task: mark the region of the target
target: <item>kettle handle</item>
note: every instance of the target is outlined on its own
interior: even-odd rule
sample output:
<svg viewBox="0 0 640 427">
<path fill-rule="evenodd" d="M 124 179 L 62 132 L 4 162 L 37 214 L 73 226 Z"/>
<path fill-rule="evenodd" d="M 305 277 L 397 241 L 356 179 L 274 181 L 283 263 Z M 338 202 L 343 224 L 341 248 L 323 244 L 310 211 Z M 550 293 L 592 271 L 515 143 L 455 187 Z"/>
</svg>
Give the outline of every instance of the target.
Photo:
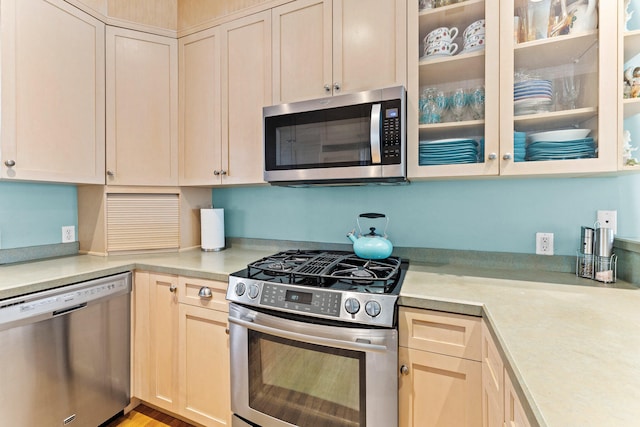
<svg viewBox="0 0 640 427">
<path fill-rule="evenodd" d="M 370 219 L 377 218 L 385 218 L 386 216 L 385 214 L 375 213 L 363 213 L 359 215 L 359 217 L 368 218 L 372 218 Z"/>
<path fill-rule="evenodd" d="M 362 235 L 362 230 L 359 222 L 359 218 L 366 218 L 373 219 L 382 218 L 386 218 L 386 222 L 385 227 L 383 233 L 383 237 L 387 238 L 386 231 L 389 223 L 389 219 L 385 214 L 377 213 L 361 213 L 357 219 L 357 223 L 358 229 L 361 235 Z"/>
</svg>

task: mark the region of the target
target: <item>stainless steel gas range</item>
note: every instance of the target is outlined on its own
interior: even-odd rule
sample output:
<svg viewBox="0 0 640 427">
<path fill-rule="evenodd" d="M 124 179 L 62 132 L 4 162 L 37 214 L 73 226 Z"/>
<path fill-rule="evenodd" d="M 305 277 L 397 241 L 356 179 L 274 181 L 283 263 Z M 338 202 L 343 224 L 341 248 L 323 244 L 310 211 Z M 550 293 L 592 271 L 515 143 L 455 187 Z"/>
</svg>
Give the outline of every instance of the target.
<svg viewBox="0 0 640 427">
<path fill-rule="evenodd" d="M 231 302 L 229 310 L 233 425 L 269 427 L 293 426 L 314 427 L 392 427 L 397 426 L 397 324 L 396 301 L 409 263 L 396 257 L 379 260 L 364 260 L 349 252 L 333 251 L 295 251 L 279 252 L 251 263 L 245 269 L 230 275 L 227 297 Z"/>
</svg>

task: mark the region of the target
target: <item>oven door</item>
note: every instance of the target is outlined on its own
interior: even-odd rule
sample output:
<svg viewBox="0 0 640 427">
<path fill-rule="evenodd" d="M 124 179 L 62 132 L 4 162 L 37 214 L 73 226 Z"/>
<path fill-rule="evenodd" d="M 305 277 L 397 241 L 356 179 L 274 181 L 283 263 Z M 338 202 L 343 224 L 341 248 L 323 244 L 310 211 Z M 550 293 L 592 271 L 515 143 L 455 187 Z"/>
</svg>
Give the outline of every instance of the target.
<svg viewBox="0 0 640 427">
<path fill-rule="evenodd" d="M 398 338 L 396 329 L 369 329 L 315 324 L 275 316 L 231 303 L 229 308 L 231 366 L 231 399 L 233 413 L 262 427 L 298 426 L 311 427 L 320 426 L 343 427 L 397 427 L 397 403 L 398 383 L 396 371 Z"/>
</svg>

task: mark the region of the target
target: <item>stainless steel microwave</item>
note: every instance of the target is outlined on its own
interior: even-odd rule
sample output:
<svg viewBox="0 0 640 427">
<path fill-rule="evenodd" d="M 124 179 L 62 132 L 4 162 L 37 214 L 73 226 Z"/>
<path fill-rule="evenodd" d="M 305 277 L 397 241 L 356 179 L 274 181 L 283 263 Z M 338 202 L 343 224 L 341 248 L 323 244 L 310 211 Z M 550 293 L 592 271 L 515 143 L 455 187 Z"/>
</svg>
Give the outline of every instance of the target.
<svg viewBox="0 0 640 427">
<path fill-rule="evenodd" d="M 403 86 L 387 88 L 267 107 L 263 107 L 264 145 L 264 180 L 274 185 L 304 186 L 309 185 L 329 185 L 406 182 L 406 91 Z"/>
</svg>

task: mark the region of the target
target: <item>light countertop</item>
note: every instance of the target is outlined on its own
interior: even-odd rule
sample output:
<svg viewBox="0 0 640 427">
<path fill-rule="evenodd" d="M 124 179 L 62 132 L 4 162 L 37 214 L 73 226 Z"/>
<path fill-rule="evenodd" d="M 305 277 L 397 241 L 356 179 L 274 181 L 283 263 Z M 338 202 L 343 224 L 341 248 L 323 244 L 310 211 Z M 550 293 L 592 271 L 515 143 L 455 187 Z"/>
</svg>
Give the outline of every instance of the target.
<svg viewBox="0 0 640 427">
<path fill-rule="evenodd" d="M 541 426 L 570 427 L 634 426 L 640 423 L 640 289 L 619 280 L 615 288 L 565 273 L 484 270 L 457 266 L 412 263 L 403 284 L 400 301 L 402 305 L 480 316 L 484 317 L 494 333 L 509 368 L 513 372 L 531 412 Z M 226 281 L 228 274 L 244 268 L 248 262 L 272 254 L 272 250 L 233 248 L 219 252 L 203 252 L 196 250 L 174 253 L 103 257 L 83 255 L 26 263 L 0 266 L 0 299 L 65 285 L 134 269 Z"/>
</svg>

